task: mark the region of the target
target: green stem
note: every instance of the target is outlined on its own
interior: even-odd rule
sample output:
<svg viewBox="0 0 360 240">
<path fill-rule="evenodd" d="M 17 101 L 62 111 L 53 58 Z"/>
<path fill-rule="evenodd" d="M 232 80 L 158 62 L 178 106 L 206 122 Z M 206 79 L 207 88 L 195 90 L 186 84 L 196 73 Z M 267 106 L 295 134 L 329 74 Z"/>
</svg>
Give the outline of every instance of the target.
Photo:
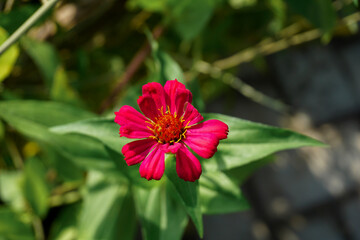
<svg viewBox="0 0 360 240">
<path fill-rule="evenodd" d="M 13 44 L 23 35 L 39 20 L 42 16 L 56 4 L 59 0 L 49 0 L 44 3 L 33 15 L 29 18 L 11 35 L 0 47 L 0 55 L 2 54 Z"/>
</svg>

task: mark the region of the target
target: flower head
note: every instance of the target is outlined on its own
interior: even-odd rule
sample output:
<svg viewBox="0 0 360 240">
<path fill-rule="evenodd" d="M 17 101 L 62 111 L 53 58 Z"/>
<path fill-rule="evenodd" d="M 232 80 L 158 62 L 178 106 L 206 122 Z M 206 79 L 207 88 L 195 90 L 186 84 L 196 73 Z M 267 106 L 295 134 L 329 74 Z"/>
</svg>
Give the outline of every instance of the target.
<svg viewBox="0 0 360 240">
<path fill-rule="evenodd" d="M 125 144 L 122 150 L 126 162 L 129 166 L 142 162 L 139 170 L 141 176 L 149 180 L 154 179 L 158 180 L 162 177 L 165 167 L 165 153 L 169 153 L 176 154 L 176 170 L 179 177 L 187 181 L 195 181 L 200 177 L 202 170 L 199 160 L 189 151 L 188 147 L 200 156 L 204 158 L 209 158 L 213 156 L 217 150 L 219 140 L 227 138 L 228 126 L 224 123 L 218 120 L 210 120 L 200 123 L 203 119 L 202 115 L 192 106 L 192 94 L 184 85 L 175 79 L 166 82 L 164 88 L 161 84 L 154 82 L 143 85 L 142 93 L 137 102 L 144 116 L 132 107 L 126 105 L 120 108 L 119 112 L 115 112 L 115 122 L 120 125 L 120 136 L 135 139 L 142 139 Z"/>
</svg>

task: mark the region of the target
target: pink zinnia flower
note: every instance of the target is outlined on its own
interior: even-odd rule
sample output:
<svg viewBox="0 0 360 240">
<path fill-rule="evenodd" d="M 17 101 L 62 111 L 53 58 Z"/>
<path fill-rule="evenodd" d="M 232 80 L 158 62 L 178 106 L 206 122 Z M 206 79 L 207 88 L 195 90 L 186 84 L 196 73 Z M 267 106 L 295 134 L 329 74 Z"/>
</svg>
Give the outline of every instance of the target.
<svg viewBox="0 0 360 240">
<path fill-rule="evenodd" d="M 178 176 L 186 181 L 195 181 L 200 177 L 202 170 L 199 160 L 189 151 L 188 147 L 190 148 L 200 156 L 204 158 L 209 158 L 213 156 L 217 150 L 219 140 L 227 138 L 228 126 L 224 123 L 218 120 L 210 120 L 200 123 L 203 119 L 200 113 L 196 110 L 192 104 L 192 94 L 184 85 L 176 80 L 167 81 L 164 87 L 160 84 L 155 82 L 144 85 L 142 89 L 142 93 L 137 102 L 144 116 L 132 107 L 126 105 L 121 107 L 119 111 L 115 113 L 115 122 L 120 125 L 120 136 L 129 138 L 142 139 L 128 143 L 122 149 L 126 162 L 129 166 L 142 162 L 139 171 L 141 176 L 149 180 L 154 179 L 158 180 L 162 177 L 165 167 L 165 153 L 169 153 L 176 154 L 176 169 Z"/>
</svg>

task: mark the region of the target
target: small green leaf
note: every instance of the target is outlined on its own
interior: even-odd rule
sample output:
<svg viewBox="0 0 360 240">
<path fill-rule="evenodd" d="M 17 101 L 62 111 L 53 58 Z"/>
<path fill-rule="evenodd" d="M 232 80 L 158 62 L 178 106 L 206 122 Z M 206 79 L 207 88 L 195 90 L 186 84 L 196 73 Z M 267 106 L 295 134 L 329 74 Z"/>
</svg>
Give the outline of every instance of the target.
<svg viewBox="0 0 360 240">
<path fill-rule="evenodd" d="M 129 189 L 127 185 L 109 182 L 104 176 L 104 175 L 98 172 L 91 171 L 88 176 L 85 192 L 83 197 L 84 201 L 80 216 L 79 225 L 79 232 L 78 239 L 94 239 L 115 240 L 119 238 L 119 228 L 118 223 L 122 215 L 122 206 L 126 197 L 129 193 Z M 134 226 L 129 226 L 128 231 L 134 231 Z M 132 237 L 131 233 L 128 237 Z"/>
<path fill-rule="evenodd" d="M 219 114 L 202 114 L 207 119 L 217 119 L 226 123 L 229 127 L 229 134 L 227 139 L 220 141 L 218 148 L 218 150 L 212 158 L 203 161 L 204 168 L 208 171 L 217 171 L 230 169 L 241 166 L 260 159 L 278 151 L 297 148 L 307 146 L 326 146 L 322 143 L 309 137 L 288 130 L 251 122 L 237 118 Z"/>
<path fill-rule="evenodd" d="M 51 99 L 62 102 L 66 102 L 78 105 L 82 105 L 80 99 L 76 91 L 70 86 L 68 77 L 55 48 L 50 44 L 46 42 L 41 42 L 33 40 L 29 38 L 23 38 L 21 42 L 24 48 L 33 60 L 39 69 L 44 78 L 47 85 L 50 90 L 50 95 Z"/>
<path fill-rule="evenodd" d="M 17 44 L 14 44 L 0 56 L 0 82 L 2 82 L 5 78 L 9 76 L 14 66 L 19 54 L 19 49 Z M 0 27 L 0 46 L 8 37 L 7 31 Z"/>
<path fill-rule="evenodd" d="M 2 171 L 4 170 L 0 171 L 0 196 L 1 200 L 11 206 L 13 210 L 21 211 L 25 209 L 25 203 L 23 193 L 21 186 L 21 185 L 23 181 L 23 173 L 19 171 Z"/>
<path fill-rule="evenodd" d="M 66 71 L 65 70 L 63 66 L 59 66 L 56 71 L 54 75 L 54 81 L 51 90 L 50 95 L 52 100 L 62 102 L 73 104 L 81 106 L 81 101 L 77 92 L 70 86 Z"/>
<path fill-rule="evenodd" d="M 76 203 L 76 204 L 67 205 L 62 207 L 61 210 L 52 224 L 51 227 L 49 238 L 51 240 L 60 240 L 73 239 L 77 239 L 77 218 L 78 220 L 81 205 L 80 203 Z"/>
<path fill-rule="evenodd" d="M 9 209 L 8 208 L 0 207 L 0 237 L 2 237 L 7 240 L 34 240 L 35 238 L 33 235 L 32 230 L 30 225 L 26 223 L 15 213 Z"/>
<path fill-rule="evenodd" d="M 173 200 L 164 186 L 148 189 L 137 187 L 134 188 L 135 201 L 138 217 L 139 215 L 142 227 L 142 231 L 144 239 L 149 240 L 165 240 L 169 239 L 180 240 L 184 230 L 188 221 L 188 218 L 181 205 Z"/>
<path fill-rule="evenodd" d="M 4 28 L 11 34 L 17 30 L 38 8 L 38 4 L 23 4 L 25 5 L 20 5 L 20 7 L 14 6 L 14 8 L 10 11 L 7 13 L 0 12 L 0 26 Z"/>
<path fill-rule="evenodd" d="M 353 0 L 354 5 L 357 7 L 359 6 L 359 4 L 358 0 Z"/>
<path fill-rule="evenodd" d="M 165 10 L 166 6 L 167 0 L 154 0 L 150 1 L 146 0 L 130 0 L 132 1 L 128 1 L 127 3 L 130 8 L 134 8 L 138 7 L 143 9 L 147 11 L 154 12 L 161 12 Z"/>
<path fill-rule="evenodd" d="M 247 201 L 242 194 L 239 187 L 227 177 L 224 173 L 220 172 L 209 172 L 207 173 L 203 173 L 199 181 L 200 185 L 200 190 L 201 208 L 203 214 L 219 214 L 228 213 L 246 210 L 250 207 Z"/>
<path fill-rule="evenodd" d="M 50 195 L 49 189 L 46 180 L 46 170 L 44 166 L 41 161 L 37 158 L 31 158 L 26 160 L 25 164 L 25 168 L 24 173 L 25 171 L 24 190 L 24 195 L 30 204 L 32 208 L 37 215 L 41 217 L 45 216 L 48 210 L 48 199 Z"/>
<path fill-rule="evenodd" d="M 286 0 L 291 9 L 295 12 L 302 15 L 306 18 L 316 27 L 320 28 L 325 34 L 332 32 L 336 24 L 336 13 L 331 0 L 304 0 L 300 1 L 296 0 Z"/>
<path fill-rule="evenodd" d="M 41 42 L 25 37 L 21 39 L 21 43 L 23 47 L 36 64 L 44 78 L 45 82 L 49 88 L 52 86 L 55 76 L 56 71 L 61 64 L 60 59 L 56 51 L 52 45 L 45 42 Z"/>
<path fill-rule="evenodd" d="M 158 75 L 159 81 L 160 83 L 164 85 L 167 80 L 172 80 L 176 79 L 181 82 L 184 83 L 185 79 L 184 78 L 183 72 L 181 68 L 176 61 L 174 61 L 171 57 L 171 56 L 164 52 L 160 49 L 158 44 L 154 39 L 150 32 L 146 31 L 147 36 L 149 40 L 152 50 L 152 55 L 154 59 L 156 67 L 155 72 L 156 70 L 155 74 Z"/>
<path fill-rule="evenodd" d="M 170 1 L 170 8 L 172 11 L 170 17 L 174 22 L 175 31 L 185 40 L 189 41 L 196 37 L 204 28 L 209 21 L 212 15 L 215 8 L 215 1 L 205 0 L 199 0 L 195 1 L 189 0 L 184 0 L 180 2 L 178 1 Z"/>
<path fill-rule="evenodd" d="M 185 181 L 178 177 L 176 170 L 176 161 L 174 155 L 166 155 L 166 169 L 165 173 L 171 184 L 168 185 L 170 191 L 174 192 L 173 197 L 178 201 L 183 204 L 184 207 L 194 223 L 197 230 L 202 239 L 203 233 L 203 226 L 201 208 L 199 196 L 199 181 L 191 182 Z"/>
</svg>

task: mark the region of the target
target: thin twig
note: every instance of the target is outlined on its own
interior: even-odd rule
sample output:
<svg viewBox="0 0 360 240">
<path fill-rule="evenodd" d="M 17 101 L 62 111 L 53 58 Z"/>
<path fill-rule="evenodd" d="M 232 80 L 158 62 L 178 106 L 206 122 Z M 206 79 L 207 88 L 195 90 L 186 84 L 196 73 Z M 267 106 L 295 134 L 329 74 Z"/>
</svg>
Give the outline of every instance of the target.
<svg viewBox="0 0 360 240">
<path fill-rule="evenodd" d="M 119 94 L 123 88 L 131 79 L 149 54 L 151 49 L 149 44 L 147 41 L 138 51 L 129 64 L 125 72 L 118 81 L 116 85 L 113 89 L 108 98 L 103 101 L 100 108 L 98 112 L 100 114 L 102 113 L 112 105 L 116 100 Z M 158 26 L 152 32 L 154 39 L 158 39 L 161 35 L 162 34 L 164 29 L 162 26 Z"/>
<path fill-rule="evenodd" d="M 266 56 L 280 51 L 288 48 L 292 46 L 299 45 L 319 38 L 323 35 L 319 29 L 313 29 L 308 31 L 307 31 L 277 40 L 271 39 L 266 40 L 268 41 L 262 41 L 254 47 L 247 48 L 229 57 L 219 60 L 215 61 L 212 65 L 223 70 L 231 68 L 240 65 L 241 63 L 248 62 L 254 59 L 256 56 L 261 55 Z M 355 23 L 360 21 L 360 12 L 355 13 L 343 18 L 339 26 L 340 27 L 346 24 L 350 24 Z M 295 30 L 298 31 L 297 27 Z"/>
<path fill-rule="evenodd" d="M 229 85 L 236 90 L 242 94 L 246 97 L 260 104 L 268 107 L 272 109 L 281 113 L 288 113 L 289 110 L 289 106 L 279 100 L 266 95 L 246 83 L 238 77 L 228 72 L 224 72 L 220 69 L 215 67 L 208 63 L 203 61 L 198 61 L 194 68 L 201 73 L 207 74 L 216 79 L 221 79 L 225 83 Z"/>
<path fill-rule="evenodd" d="M 49 0 L 44 3 L 33 15 L 29 18 L 11 35 L 0 47 L 0 55 L 2 54 L 13 44 L 23 35 L 39 20 L 42 16 L 56 4 L 59 0 Z"/>
</svg>

